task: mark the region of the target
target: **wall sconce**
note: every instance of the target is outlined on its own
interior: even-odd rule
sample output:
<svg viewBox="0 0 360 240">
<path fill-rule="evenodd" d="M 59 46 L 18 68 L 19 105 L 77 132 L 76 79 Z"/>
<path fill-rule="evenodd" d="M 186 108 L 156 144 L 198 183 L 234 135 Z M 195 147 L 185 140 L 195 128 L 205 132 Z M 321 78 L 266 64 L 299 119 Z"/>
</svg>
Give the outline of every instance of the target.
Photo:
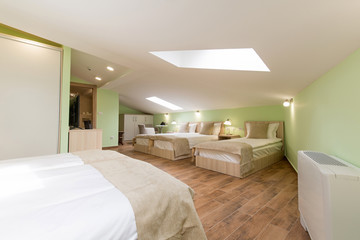
<svg viewBox="0 0 360 240">
<path fill-rule="evenodd" d="M 168 119 L 169 118 L 169 114 L 167 113 L 165 113 L 165 118 Z"/>
<path fill-rule="evenodd" d="M 224 125 L 230 126 L 231 124 L 230 120 L 228 118 L 224 123 Z"/>
<path fill-rule="evenodd" d="M 196 116 L 200 116 L 200 111 L 198 110 L 195 112 Z"/>
<path fill-rule="evenodd" d="M 293 101 L 293 98 L 289 99 L 290 100 L 286 99 L 283 103 L 284 108 L 285 107 L 289 107 Z"/>
<path fill-rule="evenodd" d="M 176 125 L 177 124 L 175 120 L 174 119 L 171 123 L 172 125 Z"/>
</svg>

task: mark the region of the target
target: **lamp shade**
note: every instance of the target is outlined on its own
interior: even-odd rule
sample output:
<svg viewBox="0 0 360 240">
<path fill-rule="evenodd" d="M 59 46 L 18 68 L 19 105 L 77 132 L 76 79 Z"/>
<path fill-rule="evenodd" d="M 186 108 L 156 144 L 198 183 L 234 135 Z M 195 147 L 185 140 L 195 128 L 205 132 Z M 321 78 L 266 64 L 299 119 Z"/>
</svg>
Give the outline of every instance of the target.
<svg viewBox="0 0 360 240">
<path fill-rule="evenodd" d="M 172 125 L 176 125 L 177 124 L 175 120 L 174 119 L 171 123 Z"/>
<path fill-rule="evenodd" d="M 224 125 L 230 126 L 231 124 L 230 120 L 228 118 L 224 123 Z"/>
</svg>

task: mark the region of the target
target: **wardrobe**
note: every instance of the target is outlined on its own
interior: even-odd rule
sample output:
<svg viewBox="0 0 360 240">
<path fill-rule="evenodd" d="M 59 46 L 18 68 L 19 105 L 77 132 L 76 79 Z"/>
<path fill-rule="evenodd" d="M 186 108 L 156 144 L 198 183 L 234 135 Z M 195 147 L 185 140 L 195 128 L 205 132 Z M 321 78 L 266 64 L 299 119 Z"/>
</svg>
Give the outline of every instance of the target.
<svg viewBox="0 0 360 240">
<path fill-rule="evenodd" d="M 152 127 L 153 125 L 153 115 L 139 114 L 120 114 L 119 123 L 119 131 L 124 131 L 124 135 L 123 140 L 125 141 L 129 141 L 133 139 L 138 133 L 139 135 L 139 130 L 138 125 L 140 124 L 144 124 L 148 127 Z"/>
<path fill-rule="evenodd" d="M 6 159 L 55 154 L 59 152 L 60 126 L 60 99 L 61 79 L 62 49 L 44 44 L 0 33 L 0 79 L 1 83 L 0 106 L 1 111 L 0 124 L 0 160 Z"/>
</svg>

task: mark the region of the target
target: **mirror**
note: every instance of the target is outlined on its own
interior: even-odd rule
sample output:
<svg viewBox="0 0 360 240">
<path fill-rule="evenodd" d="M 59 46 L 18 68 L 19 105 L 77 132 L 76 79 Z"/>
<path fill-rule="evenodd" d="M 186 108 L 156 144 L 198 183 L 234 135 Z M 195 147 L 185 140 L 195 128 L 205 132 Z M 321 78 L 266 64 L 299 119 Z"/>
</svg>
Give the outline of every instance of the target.
<svg viewBox="0 0 360 240">
<path fill-rule="evenodd" d="M 70 102 L 69 121 L 69 125 L 70 129 L 89 129 L 96 128 L 96 102 L 97 86 L 93 85 L 77 83 L 70 83 Z"/>
</svg>

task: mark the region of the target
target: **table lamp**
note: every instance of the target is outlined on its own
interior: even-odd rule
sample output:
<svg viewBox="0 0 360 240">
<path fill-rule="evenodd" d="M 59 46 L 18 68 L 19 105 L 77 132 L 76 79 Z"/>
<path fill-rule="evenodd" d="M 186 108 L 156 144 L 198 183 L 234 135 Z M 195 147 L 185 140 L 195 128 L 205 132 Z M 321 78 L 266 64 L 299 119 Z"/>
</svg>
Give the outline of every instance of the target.
<svg viewBox="0 0 360 240">
<path fill-rule="evenodd" d="M 230 135 L 230 133 L 226 133 L 228 128 L 227 127 L 227 126 L 231 126 L 231 123 L 229 119 L 228 119 L 224 122 L 225 128 L 225 133 L 229 135 Z"/>
</svg>

